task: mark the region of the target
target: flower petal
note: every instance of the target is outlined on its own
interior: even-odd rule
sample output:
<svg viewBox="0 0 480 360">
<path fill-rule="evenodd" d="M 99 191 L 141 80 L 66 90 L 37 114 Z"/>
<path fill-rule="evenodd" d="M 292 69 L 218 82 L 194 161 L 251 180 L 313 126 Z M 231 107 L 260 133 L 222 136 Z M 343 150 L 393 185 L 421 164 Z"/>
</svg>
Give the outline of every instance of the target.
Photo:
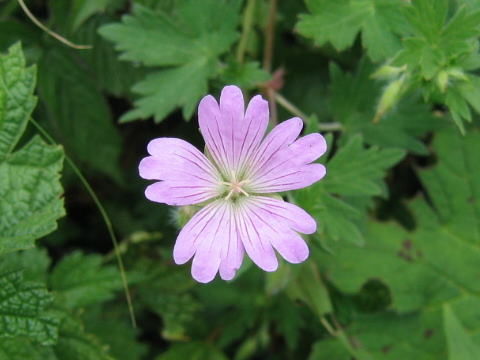
<svg viewBox="0 0 480 360">
<path fill-rule="evenodd" d="M 299 263 L 307 259 L 309 254 L 309 249 L 305 242 L 298 233 L 293 230 L 292 224 L 295 224 L 295 227 L 301 227 L 299 221 L 291 220 L 285 221 L 285 215 L 291 210 L 290 218 L 299 214 L 308 222 L 303 225 L 311 230 L 313 219 L 308 219 L 309 215 L 305 213 L 299 208 L 293 205 L 276 208 L 272 211 L 272 207 L 267 208 L 263 205 L 267 204 L 272 205 L 272 204 L 279 205 L 281 202 L 277 200 L 275 204 L 262 197 L 252 197 L 249 201 L 250 204 L 249 209 L 250 216 L 260 230 L 262 238 L 277 250 L 284 259 L 292 263 Z"/>
<path fill-rule="evenodd" d="M 255 153 L 247 160 L 249 169 L 246 175 L 249 179 L 258 172 L 261 168 L 265 166 L 278 151 L 284 147 L 292 143 L 298 136 L 303 126 L 303 122 L 300 118 L 296 117 L 283 122 L 278 125 L 269 133 Z"/>
<path fill-rule="evenodd" d="M 259 208 L 267 212 L 280 221 L 285 223 L 294 230 L 306 234 L 311 234 L 315 232 L 317 226 L 315 220 L 303 209 L 297 206 L 282 200 L 261 196 L 252 196 L 251 200 L 255 202 Z"/>
<path fill-rule="evenodd" d="M 252 210 L 252 202 L 247 200 L 238 204 L 235 210 L 237 230 L 243 243 L 245 250 L 254 263 L 258 265 L 262 269 L 269 272 L 275 271 L 278 267 L 278 261 L 274 251 L 268 239 L 268 235 L 270 231 L 270 227 L 255 214 Z"/>
<path fill-rule="evenodd" d="M 259 96 L 254 97 L 249 104 L 244 114 L 244 99 L 241 90 L 235 86 L 227 86 L 222 91 L 220 99 L 220 106 L 211 95 L 203 98 L 199 106 L 199 125 L 207 146 L 210 152 L 224 174 L 229 177 L 232 170 L 238 173 L 247 158 L 256 150 L 264 135 L 268 124 L 268 103 Z"/>
<path fill-rule="evenodd" d="M 219 269 L 221 277 L 225 280 L 231 280 L 241 265 L 243 260 L 244 250 L 243 245 L 238 237 L 235 220 L 231 207 L 231 203 L 223 200 L 218 200 L 208 205 L 194 216 L 181 231 L 175 244 L 174 251 L 174 259 L 177 264 L 182 264 L 186 262 L 194 255 L 191 272 L 194 279 L 200 282 L 204 283 L 212 281 Z"/>
<path fill-rule="evenodd" d="M 220 275 L 223 280 L 231 280 L 235 276 L 236 272 L 240 267 L 243 261 L 245 250 L 238 233 L 234 215 L 234 212 L 230 208 L 230 218 L 226 219 L 226 235 L 225 237 L 228 241 L 223 240 L 222 254 L 221 254 Z"/>
<path fill-rule="evenodd" d="M 319 134 L 310 134 L 279 150 L 271 156 L 268 162 L 264 163 L 261 167 L 257 167 L 256 172 L 250 175 L 251 184 L 249 184 L 249 190 L 253 192 L 262 193 L 268 193 L 299 189 L 310 185 L 321 179 L 325 175 L 326 171 L 324 166 L 320 164 L 308 164 L 318 158 L 325 153 L 327 145 L 325 139 Z"/>
<path fill-rule="evenodd" d="M 198 203 L 217 196 L 222 187 L 218 184 L 221 180 L 220 176 L 214 166 L 201 152 L 189 143 L 179 139 L 167 138 L 159 138 L 151 141 L 148 146 L 148 152 L 152 155 L 143 159 L 140 163 L 139 168 L 140 176 L 146 179 L 153 180 L 164 180 L 148 187 L 145 193 L 146 197 L 150 200 L 171 205 L 185 205 Z"/>
</svg>

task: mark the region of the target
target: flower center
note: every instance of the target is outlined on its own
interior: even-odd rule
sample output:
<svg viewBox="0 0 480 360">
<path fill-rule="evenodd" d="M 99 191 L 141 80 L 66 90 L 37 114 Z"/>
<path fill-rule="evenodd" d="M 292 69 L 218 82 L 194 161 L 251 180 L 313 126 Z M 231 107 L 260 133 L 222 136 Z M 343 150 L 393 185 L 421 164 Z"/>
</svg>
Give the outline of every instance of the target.
<svg viewBox="0 0 480 360">
<path fill-rule="evenodd" d="M 220 182 L 221 185 L 225 185 L 229 187 L 230 191 L 229 192 L 225 198 L 225 200 L 229 200 L 232 196 L 236 196 L 241 193 L 242 194 L 248 197 L 250 195 L 241 187 L 251 182 L 251 180 L 244 180 L 238 181 L 236 177 L 235 173 L 232 169 L 231 173 L 231 177 L 230 182 Z"/>
</svg>

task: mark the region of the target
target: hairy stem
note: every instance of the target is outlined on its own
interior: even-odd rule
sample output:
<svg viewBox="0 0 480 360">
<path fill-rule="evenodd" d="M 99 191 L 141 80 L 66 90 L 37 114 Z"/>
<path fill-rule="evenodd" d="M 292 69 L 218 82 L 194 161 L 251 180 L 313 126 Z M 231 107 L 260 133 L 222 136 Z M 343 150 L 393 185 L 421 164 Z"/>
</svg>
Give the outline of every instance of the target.
<svg viewBox="0 0 480 360">
<path fill-rule="evenodd" d="M 134 312 L 130 293 L 124 265 L 122 260 L 118 243 L 111 221 L 105 209 L 88 181 L 80 170 L 69 156 L 65 153 L 65 159 L 66 161 L 78 177 L 92 198 L 95 204 L 100 212 L 108 230 L 111 239 L 114 246 L 117 259 L 121 274 L 124 290 L 133 327 L 136 327 L 136 320 Z M 57 144 L 54 139 L 50 136 L 46 130 L 31 117 L 30 121 L 37 129 L 51 144 L 55 145 Z"/>
</svg>

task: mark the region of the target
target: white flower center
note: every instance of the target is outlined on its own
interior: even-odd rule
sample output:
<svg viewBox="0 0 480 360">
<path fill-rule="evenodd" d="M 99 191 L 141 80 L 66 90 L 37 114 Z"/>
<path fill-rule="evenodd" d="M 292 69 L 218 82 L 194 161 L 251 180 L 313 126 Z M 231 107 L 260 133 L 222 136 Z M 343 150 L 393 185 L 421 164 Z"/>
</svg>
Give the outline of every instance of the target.
<svg viewBox="0 0 480 360">
<path fill-rule="evenodd" d="M 230 191 L 229 192 L 225 198 L 225 200 L 229 200 L 232 196 L 240 194 L 240 193 L 248 197 L 250 195 L 241 187 L 251 182 L 251 180 L 247 180 L 249 179 L 238 181 L 237 179 L 234 171 L 232 169 L 231 173 L 231 177 L 230 182 L 220 182 L 221 185 L 225 185 L 229 187 Z"/>
</svg>

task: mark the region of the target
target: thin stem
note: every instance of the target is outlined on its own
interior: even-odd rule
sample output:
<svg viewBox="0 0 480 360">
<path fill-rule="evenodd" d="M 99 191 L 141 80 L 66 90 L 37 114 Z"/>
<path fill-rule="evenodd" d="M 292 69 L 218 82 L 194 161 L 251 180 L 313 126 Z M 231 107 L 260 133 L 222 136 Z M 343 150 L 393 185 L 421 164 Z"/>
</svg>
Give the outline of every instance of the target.
<svg viewBox="0 0 480 360">
<path fill-rule="evenodd" d="M 30 11 L 26 5 L 23 0 L 18 0 L 18 2 L 27 16 L 28 16 L 31 21 L 41 29 L 51 36 L 58 40 L 64 44 L 75 49 L 90 49 L 93 47 L 90 45 L 78 45 L 71 42 L 53 31 L 49 29 L 38 20 Z"/>
<path fill-rule="evenodd" d="M 325 328 L 329 333 L 331 335 L 334 337 L 336 337 L 338 336 L 337 332 L 323 315 L 322 317 L 321 315 L 320 320 L 320 321 Z"/>
<path fill-rule="evenodd" d="M 239 63 L 243 63 L 244 59 L 245 52 L 250 32 L 252 28 L 253 21 L 256 4 L 256 0 L 248 0 L 245 10 L 242 26 L 242 32 L 240 40 L 237 51 L 237 60 Z"/>
<path fill-rule="evenodd" d="M 122 260 L 118 243 L 111 221 L 105 209 L 91 186 L 80 170 L 66 153 L 65 158 L 66 161 L 81 181 L 92 198 L 94 202 L 101 214 L 108 230 L 111 239 L 114 246 L 117 259 L 121 274 L 123 284 L 133 327 L 136 327 L 136 320 L 134 312 L 130 293 L 124 265 Z M 32 118 L 30 118 L 30 121 L 45 138 L 52 144 L 56 144 L 55 140 L 47 133 L 45 129 Z"/>
<path fill-rule="evenodd" d="M 270 0 L 270 4 L 268 25 L 266 31 L 266 37 L 264 49 L 264 58 L 263 67 L 267 72 L 271 71 L 273 56 L 274 38 L 275 25 L 276 9 L 277 0 Z"/>
<path fill-rule="evenodd" d="M 279 93 L 275 93 L 275 98 L 276 102 L 292 114 L 299 117 L 306 123 L 309 119 L 309 117 Z M 338 122 L 333 122 L 331 123 L 325 123 L 319 124 L 319 131 L 339 131 L 343 130 L 342 124 Z"/>
</svg>

